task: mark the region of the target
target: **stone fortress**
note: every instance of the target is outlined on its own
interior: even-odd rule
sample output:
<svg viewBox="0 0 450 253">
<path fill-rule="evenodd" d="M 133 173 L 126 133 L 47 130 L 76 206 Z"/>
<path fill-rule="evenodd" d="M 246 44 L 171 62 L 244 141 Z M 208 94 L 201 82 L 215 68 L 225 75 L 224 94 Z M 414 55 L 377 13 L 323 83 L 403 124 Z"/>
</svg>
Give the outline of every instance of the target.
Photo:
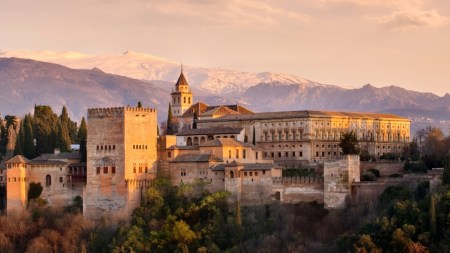
<svg viewBox="0 0 450 253">
<path fill-rule="evenodd" d="M 376 157 L 389 153 L 401 153 L 410 138 L 410 120 L 394 115 L 386 114 L 315 111 L 267 112 L 255 113 L 241 105 L 225 105 L 211 106 L 201 102 L 194 103 L 194 97 L 182 71 L 171 98 L 173 121 L 177 123 L 176 135 L 157 135 L 158 122 L 155 109 L 134 107 L 88 109 L 87 121 L 88 127 L 87 164 L 80 163 L 78 154 L 68 153 L 45 154 L 32 160 L 17 156 L 7 161 L 0 169 L 0 175 L 7 187 L 7 212 L 26 207 L 28 189 L 31 182 L 40 183 L 44 187 L 42 195 L 50 204 L 69 205 L 74 196 L 83 196 L 83 212 L 86 217 L 94 219 L 113 214 L 118 217 L 129 217 L 133 209 L 140 205 L 145 190 L 153 185 L 157 174 L 168 176 L 173 184 L 201 183 L 211 191 L 226 190 L 232 193 L 231 201 L 240 201 L 242 205 L 264 203 L 275 201 L 289 202 L 306 201 L 320 201 L 330 208 L 342 206 L 345 200 L 351 193 L 352 185 L 359 182 L 360 169 L 359 156 L 343 156 L 338 144 L 342 133 L 352 131 L 356 133 L 361 149 Z M 316 168 L 314 174 L 306 177 L 282 177 L 282 169 L 298 169 L 303 167 Z"/>
</svg>

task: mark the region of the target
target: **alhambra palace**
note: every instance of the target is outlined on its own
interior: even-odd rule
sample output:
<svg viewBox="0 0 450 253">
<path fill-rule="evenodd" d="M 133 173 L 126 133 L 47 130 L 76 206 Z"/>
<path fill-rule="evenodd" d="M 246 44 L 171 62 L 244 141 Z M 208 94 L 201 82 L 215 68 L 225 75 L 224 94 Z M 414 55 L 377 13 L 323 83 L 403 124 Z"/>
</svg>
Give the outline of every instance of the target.
<svg viewBox="0 0 450 253">
<path fill-rule="evenodd" d="M 171 110 L 175 135 L 159 135 L 156 109 L 135 107 L 96 108 L 88 109 L 87 116 L 88 131 L 87 152 L 87 163 L 81 163 L 78 152 L 45 154 L 31 160 L 21 156 L 16 156 L 6 161 L 0 169 L 0 183 L 7 185 L 7 214 L 26 207 L 28 187 L 31 182 L 40 183 L 43 187 L 42 197 L 51 205 L 68 205 L 76 195 L 83 198 L 83 213 L 85 217 L 96 219 L 105 216 L 129 217 L 132 210 L 140 205 L 144 191 L 154 185 L 157 176 L 166 176 L 174 186 L 200 182 L 210 191 L 228 190 L 231 194 L 230 201 L 240 201 L 240 205 L 249 205 L 276 202 L 286 203 L 304 201 L 318 201 L 330 209 L 344 206 L 346 199 L 362 197 L 366 189 L 360 185 L 360 170 L 365 169 L 358 155 L 343 155 L 339 143 L 342 134 L 351 131 L 356 133 L 360 148 L 376 158 L 388 153 L 400 153 L 410 140 L 410 121 L 404 117 L 388 114 L 312 111 L 255 112 L 241 105 L 208 105 L 202 102 L 196 102 L 182 71 L 172 93 Z M 282 177 L 283 169 L 309 168 L 308 176 Z"/>
</svg>

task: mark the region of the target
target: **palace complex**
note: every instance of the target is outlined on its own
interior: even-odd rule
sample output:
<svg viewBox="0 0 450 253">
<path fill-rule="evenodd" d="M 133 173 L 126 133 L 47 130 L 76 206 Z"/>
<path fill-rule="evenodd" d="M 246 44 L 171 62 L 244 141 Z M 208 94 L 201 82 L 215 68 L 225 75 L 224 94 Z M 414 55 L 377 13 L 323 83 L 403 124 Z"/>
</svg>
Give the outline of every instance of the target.
<svg viewBox="0 0 450 253">
<path fill-rule="evenodd" d="M 134 107 L 88 109 L 87 122 L 88 126 L 87 163 L 81 163 L 76 153 L 64 153 L 46 154 L 31 160 L 18 156 L 7 161 L 0 170 L 0 181 L 7 184 L 7 211 L 25 207 L 30 183 L 41 183 L 44 189 L 42 195 L 50 203 L 68 205 L 74 196 L 83 196 L 83 212 L 86 217 L 95 219 L 111 213 L 118 217 L 127 217 L 141 202 L 144 191 L 152 186 L 158 173 L 168 177 L 174 185 L 200 183 L 211 191 L 226 190 L 232 193 L 231 201 L 240 200 L 241 204 L 255 204 L 273 201 L 319 201 L 330 207 L 342 206 L 345 197 L 349 195 L 352 184 L 359 182 L 359 156 L 343 156 L 339 143 L 342 134 L 352 131 L 356 134 L 361 150 L 376 158 L 388 153 L 401 153 L 410 138 L 410 120 L 391 114 L 316 111 L 265 112 L 256 113 L 240 105 L 220 105 L 212 106 L 196 101 L 182 72 L 171 95 L 172 122 L 176 127 L 174 135 L 157 136 L 157 116 L 155 109 Z M 287 178 L 282 177 L 282 169 L 297 169 L 306 167 L 319 168 L 307 177 Z"/>
</svg>

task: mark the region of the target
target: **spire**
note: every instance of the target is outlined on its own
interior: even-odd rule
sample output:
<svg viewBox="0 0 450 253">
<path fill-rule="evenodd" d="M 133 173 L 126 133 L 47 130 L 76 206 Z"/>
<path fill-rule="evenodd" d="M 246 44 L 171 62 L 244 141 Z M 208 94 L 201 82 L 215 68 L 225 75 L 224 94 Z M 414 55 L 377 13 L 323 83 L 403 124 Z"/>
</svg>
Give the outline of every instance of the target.
<svg viewBox="0 0 450 253">
<path fill-rule="evenodd" d="M 178 87 L 183 85 L 188 86 L 188 84 L 185 77 L 183 73 L 183 66 L 181 63 L 181 72 L 177 82 L 176 81 L 176 85 L 174 86 Z"/>
</svg>

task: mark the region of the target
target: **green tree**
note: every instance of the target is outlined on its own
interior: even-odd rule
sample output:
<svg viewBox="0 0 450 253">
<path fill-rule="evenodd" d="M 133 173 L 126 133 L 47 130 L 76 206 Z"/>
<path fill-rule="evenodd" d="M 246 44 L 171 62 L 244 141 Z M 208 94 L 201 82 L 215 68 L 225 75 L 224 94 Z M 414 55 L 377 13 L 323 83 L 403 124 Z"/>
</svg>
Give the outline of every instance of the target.
<svg viewBox="0 0 450 253">
<path fill-rule="evenodd" d="M 40 106 L 35 106 L 34 111 L 34 132 L 36 140 L 36 156 L 44 153 L 52 153 L 55 147 L 57 131 L 58 117 L 52 110 L 50 106 L 42 105 L 38 105 Z"/>
<path fill-rule="evenodd" d="M 173 124 L 172 119 L 172 110 L 171 103 L 169 103 L 168 111 L 167 124 L 166 134 L 169 135 L 174 134 Z"/>
<path fill-rule="evenodd" d="M 21 126 L 19 130 L 19 132 L 16 137 L 16 142 L 14 148 L 14 156 L 19 155 L 24 155 L 24 151 L 23 153 L 24 147 L 24 139 L 25 137 L 23 127 L 23 122 L 22 120 Z"/>
<path fill-rule="evenodd" d="M 81 160 L 82 162 L 86 162 L 87 158 L 87 151 L 86 147 L 87 141 L 87 128 L 85 118 L 83 117 L 81 121 L 80 127 L 78 130 L 77 138 L 78 138 L 80 146 L 80 152 Z"/>
<path fill-rule="evenodd" d="M 58 147 L 59 148 L 61 152 L 69 152 L 70 150 L 70 138 L 67 131 L 68 131 L 67 128 L 62 125 L 62 122 L 58 122 L 58 126 L 56 143 L 56 147 Z"/>
<path fill-rule="evenodd" d="M 42 184 L 38 183 L 31 182 L 29 185 L 28 196 L 28 201 L 29 201 L 33 199 L 39 198 L 43 190 Z"/>
<path fill-rule="evenodd" d="M 23 152 L 26 158 L 31 159 L 35 158 L 34 142 L 33 123 L 33 119 L 30 114 L 26 114 L 23 123 L 24 140 L 23 145 Z"/>
<path fill-rule="evenodd" d="M 356 134 L 352 130 L 351 132 L 345 133 L 342 134 L 339 145 L 341 148 L 344 155 L 355 154 L 359 154 L 359 150 L 357 146 L 358 144 L 358 142 Z"/>
</svg>

